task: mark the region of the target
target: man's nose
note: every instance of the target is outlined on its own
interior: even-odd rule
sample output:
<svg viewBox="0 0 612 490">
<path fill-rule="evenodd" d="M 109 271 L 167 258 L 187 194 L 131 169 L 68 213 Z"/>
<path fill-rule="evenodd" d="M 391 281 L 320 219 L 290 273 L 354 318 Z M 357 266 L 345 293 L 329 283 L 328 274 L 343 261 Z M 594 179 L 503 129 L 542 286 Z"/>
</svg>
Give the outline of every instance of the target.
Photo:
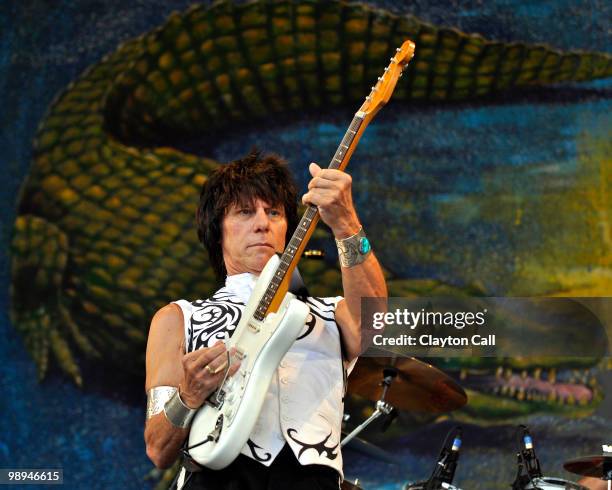
<svg viewBox="0 0 612 490">
<path fill-rule="evenodd" d="M 254 225 L 255 231 L 268 231 L 270 223 L 270 218 L 268 214 L 265 209 L 261 208 L 257 208 L 255 212 L 254 219 Z"/>
</svg>

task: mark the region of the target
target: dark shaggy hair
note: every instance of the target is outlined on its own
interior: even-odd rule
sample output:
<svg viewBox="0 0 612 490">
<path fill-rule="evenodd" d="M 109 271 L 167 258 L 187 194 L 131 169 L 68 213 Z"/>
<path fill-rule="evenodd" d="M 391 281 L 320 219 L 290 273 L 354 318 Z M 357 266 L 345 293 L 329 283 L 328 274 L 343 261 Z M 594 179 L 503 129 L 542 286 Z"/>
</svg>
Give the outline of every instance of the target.
<svg viewBox="0 0 612 490">
<path fill-rule="evenodd" d="M 196 219 L 199 239 L 208 252 L 210 261 L 218 280 L 222 283 L 227 273 L 223 257 L 221 244 L 222 236 L 222 220 L 232 205 L 247 206 L 252 205 L 258 198 L 273 206 L 283 206 L 287 222 L 287 231 L 284 243 L 288 243 L 298 223 L 297 204 L 297 187 L 284 160 L 276 155 L 262 155 L 259 150 L 253 149 L 247 156 L 220 167 L 211 174 L 203 185 L 196 214 Z"/>
</svg>

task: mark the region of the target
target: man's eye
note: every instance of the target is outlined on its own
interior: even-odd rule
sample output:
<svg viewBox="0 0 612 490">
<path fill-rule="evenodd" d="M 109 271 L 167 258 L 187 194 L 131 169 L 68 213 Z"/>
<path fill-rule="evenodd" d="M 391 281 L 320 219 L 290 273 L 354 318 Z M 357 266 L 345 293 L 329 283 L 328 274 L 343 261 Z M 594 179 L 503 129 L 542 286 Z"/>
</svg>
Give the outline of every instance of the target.
<svg viewBox="0 0 612 490">
<path fill-rule="evenodd" d="M 246 209 L 243 209 L 239 210 L 239 214 L 244 215 L 248 215 L 252 212 L 250 211 L 252 210 L 244 208 Z"/>
<path fill-rule="evenodd" d="M 276 210 L 274 209 L 270 211 L 270 214 L 275 217 L 282 216 L 282 214 L 280 210 Z"/>
</svg>

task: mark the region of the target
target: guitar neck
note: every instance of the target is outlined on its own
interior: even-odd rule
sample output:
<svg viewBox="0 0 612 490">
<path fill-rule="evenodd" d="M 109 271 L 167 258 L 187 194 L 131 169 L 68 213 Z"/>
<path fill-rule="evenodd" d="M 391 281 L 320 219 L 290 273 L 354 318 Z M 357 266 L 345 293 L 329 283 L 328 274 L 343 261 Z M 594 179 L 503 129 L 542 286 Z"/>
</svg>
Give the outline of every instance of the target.
<svg viewBox="0 0 612 490">
<path fill-rule="evenodd" d="M 406 40 L 391 59 L 389 64 L 358 111 L 355 115 L 333 157 L 328 168 L 343 171 L 348 163 L 356 147 L 363 132 L 373 117 L 389 99 L 401 74 L 404 67 L 414 55 L 415 44 L 411 41 Z M 280 263 L 275 273 L 259 303 L 254 316 L 257 320 L 262 321 L 268 312 L 277 312 L 288 288 L 290 278 L 319 219 L 319 214 L 316 207 L 309 204 L 281 258 Z"/>
<path fill-rule="evenodd" d="M 316 206 L 308 205 L 282 256 L 276 272 L 256 309 L 255 318 L 262 322 L 267 312 L 276 311 L 288 288 L 289 280 L 318 222 L 319 214 Z M 342 170 L 346 167 L 366 126 L 363 113 L 357 112 L 348 128 L 331 161 L 328 168 Z"/>
</svg>

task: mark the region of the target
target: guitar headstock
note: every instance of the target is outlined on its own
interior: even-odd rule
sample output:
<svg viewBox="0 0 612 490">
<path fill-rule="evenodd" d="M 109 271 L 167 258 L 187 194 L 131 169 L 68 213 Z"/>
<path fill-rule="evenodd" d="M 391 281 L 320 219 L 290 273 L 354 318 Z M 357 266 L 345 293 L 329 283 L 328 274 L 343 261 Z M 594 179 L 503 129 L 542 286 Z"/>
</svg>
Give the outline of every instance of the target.
<svg viewBox="0 0 612 490">
<path fill-rule="evenodd" d="M 382 76 L 378 77 L 378 81 L 372 88 L 370 93 L 358 111 L 364 113 L 366 118 L 372 118 L 378 110 L 387 103 L 391 96 L 403 69 L 414 56 L 415 45 L 411 40 L 406 40 L 401 47 L 396 49 L 395 56 L 390 59 L 390 64 L 386 67 Z"/>
</svg>

